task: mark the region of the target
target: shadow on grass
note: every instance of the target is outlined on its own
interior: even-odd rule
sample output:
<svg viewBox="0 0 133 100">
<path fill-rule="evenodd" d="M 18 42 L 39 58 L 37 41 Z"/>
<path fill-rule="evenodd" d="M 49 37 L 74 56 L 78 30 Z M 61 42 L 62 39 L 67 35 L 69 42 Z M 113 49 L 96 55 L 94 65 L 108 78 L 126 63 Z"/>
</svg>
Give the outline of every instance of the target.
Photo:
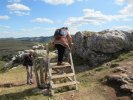
<svg viewBox="0 0 133 100">
<path fill-rule="evenodd" d="M 15 83 L 6 83 L 4 84 L 0 84 L 0 88 L 8 88 L 21 86 L 26 85 L 25 83 L 13 84 Z"/>
<path fill-rule="evenodd" d="M 28 100 L 28 97 L 32 96 L 36 96 L 42 94 L 45 96 L 49 96 L 48 91 L 47 92 L 43 90 L 41 90 L 37 88 L 29 88 L 31 89 L 27 89 L 23 91 L 14 93 L 11 93 L 0 95 L 0 100 Z"/>
</svg>

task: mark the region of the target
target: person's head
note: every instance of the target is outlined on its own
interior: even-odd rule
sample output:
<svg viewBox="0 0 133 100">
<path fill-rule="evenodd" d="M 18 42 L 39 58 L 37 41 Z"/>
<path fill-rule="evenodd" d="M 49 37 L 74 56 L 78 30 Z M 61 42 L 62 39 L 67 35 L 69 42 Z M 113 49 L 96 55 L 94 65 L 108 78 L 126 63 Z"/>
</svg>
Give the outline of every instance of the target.
<svg viewBox="0 0 133 100">
<path fill-rule="evenodd" d="M 68 30 L 68 27 L 64 27 L 60 28 L 63 29 Z"/>
<path fill-rule="evenodd" d="M 34 54 L 34 50 L 29 50 L 29 55 L 33 55 Z"/>
</svg>

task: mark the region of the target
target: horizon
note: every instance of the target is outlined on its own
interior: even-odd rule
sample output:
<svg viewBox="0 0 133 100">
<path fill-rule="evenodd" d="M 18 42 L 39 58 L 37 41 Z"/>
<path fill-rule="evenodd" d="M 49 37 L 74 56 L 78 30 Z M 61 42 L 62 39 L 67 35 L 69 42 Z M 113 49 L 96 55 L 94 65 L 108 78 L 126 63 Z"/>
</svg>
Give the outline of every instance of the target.
<svg viewBox="0 0 133 100">
<path fill-rule="evenodd" d="M 1 0 L 0 3 L 0 38 L 12 38 L 33 37 L 42 37 L 40 36 L 47 37 L 52 36 L 54 33 L 55 29 L 65 26 L 69 27 L 70 33 L 70 34 L 74 34 L 78 31 L 94 31 L 96 32 L 108 29 L 115 29 L 124 30 L 133 29 L 133 1 L 131 0 L 104 0 L 100 1 L 96 0 Z"/>
</svg>

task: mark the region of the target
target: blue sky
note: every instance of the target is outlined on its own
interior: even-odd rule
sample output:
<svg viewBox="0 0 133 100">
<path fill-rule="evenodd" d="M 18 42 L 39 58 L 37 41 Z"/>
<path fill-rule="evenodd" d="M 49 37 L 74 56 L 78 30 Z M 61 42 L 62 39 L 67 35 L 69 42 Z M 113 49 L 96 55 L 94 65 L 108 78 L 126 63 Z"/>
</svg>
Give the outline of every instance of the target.
<svg viewBox="0 0 133 100">
<path fill-rule="evenodd" d="M 4 38 L 13 37 L 17 38 L 18 37 L 34 37 L 45 36 L 49 36 L 53 35 L 56 28 L 59 28 L 65 26 L 69 27 L 70 33 L 74 34 L 78 31 L 86 31 L 84 30 L 93 31 L 99 31 L 107 29 L 120 29 L 124 30 L 133 29 L 133 0 L 0 0 L 0 38 Z"/>
</svg>

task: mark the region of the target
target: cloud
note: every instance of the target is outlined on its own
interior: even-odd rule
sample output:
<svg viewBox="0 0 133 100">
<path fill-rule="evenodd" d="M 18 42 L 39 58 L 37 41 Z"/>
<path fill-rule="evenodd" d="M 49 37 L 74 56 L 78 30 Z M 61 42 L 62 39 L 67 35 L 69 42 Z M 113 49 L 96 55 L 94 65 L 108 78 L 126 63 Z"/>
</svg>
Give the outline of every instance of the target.
<svg viewBox="0 0 133 100">
<path fill-rule="evenodd" d="M 26 12 L 18 11 L 13 11 L 15 12 L 11 12 L 9 13 L 13 13 L 17 15 L 18 16 L 19 16 L 28 15 L 26 16 L 30 15 L 30 12 Z"/>
<path fill-rule="evenodd" d="M 70 5 L 75 2 L 74 1 L 74 0 L 42 0 L 43 2 L 54 5 L 64 4 L 66 5 Z"/>
<path fill-rule="evenodd" d="M 30 11 L 31 9 L 29 7 L 22 4 L 16 3 L 14 3 L 6 6 L 9 10 L 11 14 L 16 14 L 17 16 L 30 15 Z"/>
<path fill-rule="evenodd" d="M 47 23 L 51 24 L 55 23 L 51 20 L 47 18 L 37 18 L 31 21 L 33 22 L 42 23 Z"/>
<path fill-rule="evenodd" d="M 116 0 L 116 4 L 123 6 L 124 6 L 123 9 L 120 10 L 119 13 L 130 17 L 131 16 L 133 16 L 133 0 Z"/>
<path fill-rule="evenodd" d="M 16 3 L 21 2 L 21 0 L 8 0 L 9 3 Z"/>
<path fill-rule="evenodd" d="M 121 5 L 123 5 L 124 4 L 126 0 L 116 0 L 116 4 Z"/>
<path fill-rule="evenodd" d="M 9 16 L 5 15 L 1 16 L 3 15 L 0 15 L 0 20 L 8 20 L 9 18 Z"/>
<path fill-rule="evenodd" d="M 113 26 L 112 29 L 124 30 L 128 30 L 133 29 L 133 27 L 127 26 Z"/>
<path fill-rule="evenodd" d="M 107 22 L 115 20 L 118 21 L 119 19 L 123 19 L 127 17 L 126 16 L 120 15 L 106 15 L 104 14 L 100 11 L 96 11 L 93 9 L 83 9 L 84 15 L 85 16 L 77 17 L 72 17 L 68 18 L 68 19 L 65 23 L 65 25 L 69 26 L 74 25 L 75 26 L 79 26 L 84 24 L 88 24 L 99 25 L 104 23 Z"/>
<path fill-rule="evenodd" d="M 133 4 L 129 4 L 121 10 L 120 11 L 121 14 L 129 16 L 133 16 Z"/>
<path fill-rule="evenodd" d="M 17 11 L 15 10 L 24 11 L 28 11 L 32 10 L 28 7 L 22 4 L 14 3 L 15 4 L 7 5 L 7 8 L 12 11 Z"/>
</svg>

